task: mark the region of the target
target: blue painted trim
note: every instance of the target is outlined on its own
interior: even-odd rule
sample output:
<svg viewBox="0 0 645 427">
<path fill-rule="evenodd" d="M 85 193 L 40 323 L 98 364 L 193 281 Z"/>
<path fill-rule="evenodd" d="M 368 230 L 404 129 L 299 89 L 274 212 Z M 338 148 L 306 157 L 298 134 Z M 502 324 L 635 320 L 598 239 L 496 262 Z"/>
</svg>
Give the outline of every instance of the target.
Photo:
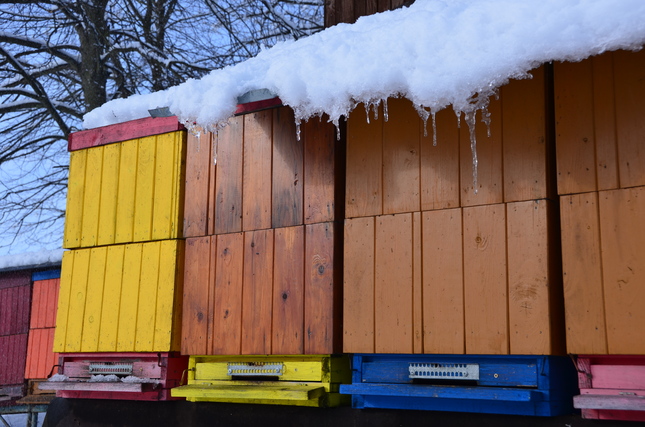
<svg viewBox="0 0 645 427">
<path fill-rule="evenodd" d="M 32 281 L 34 281 L 47 280 L 60 278 L 61 272 L 60 268 L 55 270 L 48 270 L 44 271 L 36 272 L 32 274 Z"/>
</svg>

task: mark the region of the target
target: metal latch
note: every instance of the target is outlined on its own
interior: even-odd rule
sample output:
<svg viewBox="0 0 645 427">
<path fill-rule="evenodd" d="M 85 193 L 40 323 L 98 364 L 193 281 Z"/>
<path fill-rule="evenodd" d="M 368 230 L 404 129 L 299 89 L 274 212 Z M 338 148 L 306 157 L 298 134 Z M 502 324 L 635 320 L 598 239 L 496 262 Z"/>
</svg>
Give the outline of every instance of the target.
<svg viewBox="0 0 645 427">
<path fill-rule="evenodd" d="M 409 363 L 409 378 L 420 379 L 432 379 L 455 380 L 479 380 L 479 364 L 449 363 Z"/>
<path fill-rule="evenodd" d="M 133 363 L 121 363 L 99 362 L 89 362 L 89 373 L 93 375 L 101 374 L 104 375 L 132 375 L 133 369 Z"/>
<path fill-rule="evenodd" d="M 228 376 L 282 376 L 284 369 L 283 363 L 277 362 L 270 363 L 266 362 L 236 362 L 232 363 L 228 363 Z"/>
</svg>

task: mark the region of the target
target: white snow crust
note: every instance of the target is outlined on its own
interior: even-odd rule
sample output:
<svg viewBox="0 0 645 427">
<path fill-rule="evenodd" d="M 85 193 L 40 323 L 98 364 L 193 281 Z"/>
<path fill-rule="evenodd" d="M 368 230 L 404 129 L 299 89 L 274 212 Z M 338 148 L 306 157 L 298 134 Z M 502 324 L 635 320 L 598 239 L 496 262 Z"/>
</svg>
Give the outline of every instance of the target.
<svg viewBox="0 0 645 427">
<path fill-rule="evenodd" d="M 57 249 L 55 250 L 46 250 L 10 255 L 0 256 L 0 271 L 10 269 L 14 269 L 34 267 L 45 266 L 57 264 L 60 264 L 62 260 L 63 249 Z"/>
<path fill-rule="evenodd" d="M 269 89 L 295 110 L 297 121 L 325 113 L 335 122 L 362 102 L 372 105 L 390 97 L 405 96 L 417 106 L 436 112 L 450 105 L 460 114 L 485 108 L 490 95 L 512 78 L 526 78 L 530 70 L 547 61 L 577 61 L 609 50 L 640 49 L 645 42 L 645 0 L 417 0 L 412 6 L 361 18 L 354 24 L 340 24 L 301 40 L 283 42 L 242 63 L 212 72 L 200 80 L 191 80 L 164 91 L 111 101 L 84 116 L 84 127 L 91 128 L 148 117 L 148 110 L 166 106 L 183 122 L 211 129 L 222 124 L 234 113 L 237 97 L 251 90 Z"/>
</svg>

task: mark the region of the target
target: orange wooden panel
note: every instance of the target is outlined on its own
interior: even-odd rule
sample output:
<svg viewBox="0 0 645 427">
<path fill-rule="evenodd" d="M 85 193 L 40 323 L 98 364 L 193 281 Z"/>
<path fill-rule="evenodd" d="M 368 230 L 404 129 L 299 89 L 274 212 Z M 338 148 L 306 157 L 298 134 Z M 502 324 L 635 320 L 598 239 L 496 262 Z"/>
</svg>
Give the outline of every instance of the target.
<svg viewBox="0 0 645 427">
<path fill-rule="evenodd" d="M 246 308 L 242 304 L 242 294 L 244 259 L 244 237 L 242 233 L 236 233 L 217 236 L 217 243 L 215 276 L 215 283 L 210 285 L 215 287 L 215 296 L 212 315 L 213 323 L 212 332 L 209 333 L 209 342 L 210 354 L 218 355 L 223 354 L 240 354 L 242 338 L 242 310 Z"/>
<path fill-rule="evenodd" d="M 596 150 L 596 163 L 597 185 L 599 190 L 619 188 L 616 137 L 616 111 L 614 86 L 614 64 L 612 51 L 591 58 L 593 74 L 593 93 L 594 127 Z"/>
<path fill-rule="evenodd" d="M 475 125 L 476 149 L 478 161 L 477 174 L 477 193 L 474 192 L 473 156 L 471 148 L 471 131 L 467 121 L 462 114 L 460 137 L 460 169 L 461 191 L 461 206 L 470 206 L 499 203 L 503 202 L 502 134 L 502 101 L 491 98 L 488 109 L 490 116 L 490 138 L 488 134 L 488 127 L 481 120 L 481 112 L 477 112 Z"/>
<path fill-rule="evenodd" d="M 435 121 L 436 133 L 436 145 L 434 145 L 435 139 L 433 135 L 432 118 L 426 123 L 427 137 L 422 132 L 421 143 L 421 210 L 443 209 L 459 207 L 460 203 L 459 138 L 460 130 L 457 126 L 457 118 L 451 107 L 437 113 Z"/>
<path fill-rule="evenodd" d="M 534 78 L 529 79 L 515 80 L 501 88 L 503 135 L 504 202 L 509 202 L 542 199 L 551 196 L 548 192 L 549 178 L 547 159 L 553 150 L 553 142 L 551 137 L 547 132 L 546 114 L 547 110 L 545 95 L 546 91 L 545 66 L 530 71 Z"/>
<path fill-rule="evenodd" d="M 562 253 L 567 352 L 574 354 L 607 354 L 607 347 L 601 259 L 598 194 L 594 192 L 561 197 L 560 204 Z"/>
<path fill-rule="evenodd" d="M 379 114 L 377 109 L 378 118 L 370 114 L 369 120 L 363 105 L 359 105 L 350 115 L 347 122 L 347 148 L 345 214 L 347 218 L 361 217 L 382 214 L 383 209 L 382 204 L 382 155 L 383 123 L 382 110 Z"/>
<path fill-rule="evenodd" d="M 46 280 L 35 281 L 33 285 L 30 327 L 31 329 L 38 328 L 42 328 L 55 327 L 57 302 L 60 279 L 50 279 Z"/>
<path fill-rule="evenodd" d="M 642 243 L 645 239 L 645 187 L 600 192 L 599 196 L 602 266 L 605 301 L 605 314 L 607 329 L 607 345 L 609 354 L 645 354 L 645 247 Z"/>
<path fill-rule="evenodd" d="M 335 238 L 336 230 L 335 223 L 308 224 L 305 228 L 305 336 L 305 354 L 328 354 L 340 352 L 340 331 L 341 307 L 340 270 L 336 260 L 340 255 L 337 251 L 338 238 Z"/>
<path fill-rule="evenodd" d="M 555 303 L 562 300 L 562 280 L 560 272 L 555 270 L 554 259 L 557 253 L 554 246 L 560 243 L 549 240 L 553 230 L 553 210 L 549 200 L 532 201 L 511 203 L 507 204 L 508 295 L 510 346 L 510 354 L 564 354 L 564 322 L 561 304 Z"/>
<path fill-rule="evenodd" d="M 466 348 L 466 354 L 509 354 L 507 292 L 506 227 L 505 204 L 463 208 L 464 252 L 464 288 Z"/>
<path fill-rule="evenodd" d="M 413 322 L 413 353 L 423 353 L 423 287 L 422 270 L 423 266 L 422 261 L 422 221 L 420 212 L 413 212 L 412 217 L 413 224 L 412 231 L 412 253 L 413 275 L 413 292 L 412 296 L 413 304 L 412 308 Z"/>
<path fill-rule="evenodd" d="M 387 103 L 388 119 L 383 125 L 383 213 L 388 214 L 420 211 L 420 126 L 421 120 L 408 99 L 388 99 Z"/>
<path fill-rule="evenodd" d="M 423 291 L 424 353 L 462 354 L 465 352 L 464 343 L 464 282 L 463 259 L 462 220 L 461 209 L 451 209 L 423 212 Z"/>
<path fill-rule="evenodd" d="M 242 341 L 241 354 L 272 354 L 271 347 L 272 330 L 271 326 L 272 316 L 273 286 L 273 229 L 268 230 L 261 230 L 244 233 L 244 256 L 242 304 Z"/>
<path fill-rule="evenodd" d="M 272 227 L 276 228 L 303 224 L 303 186 L 304 182 L 303 157 L 303 142 L 296 139 L 296 130 L 295 121 L 292 109 L 285 107 L 273 109 L 273 151 L 272 192 L 273 197 L 272 210 Z"/>
<path fill-rule="evenodd" d="M 215 185 L 215 207 L 214 234 L 238 232 L 242 230 L 242 196 L 243 152 L 243 132 L 244 116 L 239 116 L 230 119 L 227 126 L 218 131 L 216 148 L 217 162 Z"/>
<path fill-rule="evenodd" d="M 53 340 L 55 328 L 39 328 L 30 330 L 29 334 L 27 352 L 27 357 L 25 373 L 25 379 L 43 379 L 48 377 L 54 367 L 58 362 L 58 354 L 53 352 Z"/>
<path fill-rule="evenodd" d="M 344 233 L 344 259 L 343 324 L 344 328 L 343 353 L 374 353 L 374 296 L 375 246 L 375 217 L 364 217 L 345 220 Z"/>
<path fill-rule="evenodd" d="M 645 113 L 645 52 L 636 53 L 623 51 L 616 51 L 614 56 L 615 91 L 616 101 L 616 126 L 621 188 L 645 185 L 645 121 L 643 117 Z"/>
<path fill-rule="evenodd" d="M 412 214 L 401 214 L 399 215 L 385 215 L 376 218 L 375 269 L 375 352 L 380 353 L 413 353 L 413 317 L 412 313 L 413 297 Z"/>
<path fill-rule="evenodd" d="M 336 202 L 337 193 L 340 189 L 337 185 L 337 172 L 343 170 L 336 167 L 338 154 L 336 148 L 336 130 L 334 126 L 320 118 L 315 117 L 302 124 L 302 131 L 304 142 L 304 216 L 305 224 L 311 224 L 335 220 L 336 210 L 339 206 Z"/>
<path fill-rule="evenodd" d="M 280 228 L 275 230 L 274 276 L 273 297 L 273 341 L 272 348 L 273 354 L 304 354 L 304 305 L 305 292 L 304 269 L 305 243 L 305 231 L 303 226 Z"/>
<path fill-rule="evenodd" d="M 595 155 L 594 144 L 593 95 L 593 70 L 591 61 L 584 61 L 577 63 L 556 63 L 554 67 L 554 73 L 556 128 L 557 182 L 558 194 L 570 194 L 596 190 Z"/>
<path fill-rule="evenodd" d="M 214 291 L 210 275 L 210 265 L 214 262 L 211 252 L 211 237 L 186 238 L 185 250 L 182 328 L 181 334 L 182 338 L 181 348 L 182 354 L 207 354 L 207 348 L 208 326 L 211 321 L 209 317 L 209 294 Z"/>
<path fill-rule="evenodd" d="M 270 109 L 244 115 L 243 183 L 242 203 L 243 211 L 243 230 L 251 230 L 271 228 L 272 198 L 272 185 L 271 181 L 272 175 L 272 123 L 273 115 Z"/>
<path fill-rule="evenodd" d="M 208 235 L 208 227 L 209 207 L 212 203 L 212 192 L 209 186 L 211 167 L 213 160 L 213 155 L 211 151 L 213 134 L 208 132 L 198 131 L 199 133 L 188 133 L 187 138 L 186 175 L 183 234 L 186 237 L 194 237 Z"/>
</svg>

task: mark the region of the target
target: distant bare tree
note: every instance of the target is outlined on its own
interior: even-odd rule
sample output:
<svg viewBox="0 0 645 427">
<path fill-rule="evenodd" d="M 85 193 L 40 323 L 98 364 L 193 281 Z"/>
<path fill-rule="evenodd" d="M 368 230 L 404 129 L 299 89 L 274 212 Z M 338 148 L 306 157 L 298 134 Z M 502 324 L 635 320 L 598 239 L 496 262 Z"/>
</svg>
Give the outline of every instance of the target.
<svg viewBox="0 0 645 427">
<path fill-rule="evenodd" d="M 68 158 L 65 147 L 69 133 L 79 128 L 84 114 L 112 99 L 164 89 L 192 78 L 199 78 L 209 71 L 244 60 L 281 40 L 305 36 L 322 29 L 324 0 L 165 0 L 88 0 L 10 1 L 0 0 L 0 237 L 0 248 L 19 242 L 37 248 L 59 244 L 64 214 Z"/>
</svg>

